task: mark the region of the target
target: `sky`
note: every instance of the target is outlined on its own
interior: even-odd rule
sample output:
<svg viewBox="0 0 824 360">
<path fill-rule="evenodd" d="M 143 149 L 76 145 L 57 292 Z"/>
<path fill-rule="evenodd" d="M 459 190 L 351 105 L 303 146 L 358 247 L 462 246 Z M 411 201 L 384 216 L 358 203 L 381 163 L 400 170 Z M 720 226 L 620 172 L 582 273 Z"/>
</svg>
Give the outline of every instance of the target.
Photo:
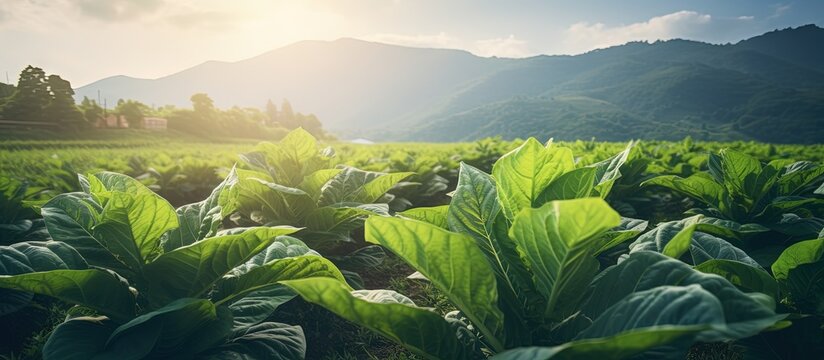
<svg viewBox="0 0 824 360">
<path fill-rule="evenodd" d="M 480 56 L 525 57 L 541 54 L 575 54 L 632 41 L 653 41 L 661 39 L 682 38 L 717 43 L 734 42 L 778 28 L 793 27 L 812 23 L 824 27 L 824 1 L 701 0 L 681 1 L 653 0 L 579 0 L 573 1 L 535 0 L 112 0 L 0 0 L 0 81 L 5 82 L 5 71 L 13 84 L 22 69 L 29 64 L 43 68 L 49 74 L 58 74 L 79 86 L 113 75 L 153 78 L 165 76 L 209 60 L 238 61 L 302 40 L 332 40 L 347 37 L 408 46 L 464 49 Z"/>
</svg>

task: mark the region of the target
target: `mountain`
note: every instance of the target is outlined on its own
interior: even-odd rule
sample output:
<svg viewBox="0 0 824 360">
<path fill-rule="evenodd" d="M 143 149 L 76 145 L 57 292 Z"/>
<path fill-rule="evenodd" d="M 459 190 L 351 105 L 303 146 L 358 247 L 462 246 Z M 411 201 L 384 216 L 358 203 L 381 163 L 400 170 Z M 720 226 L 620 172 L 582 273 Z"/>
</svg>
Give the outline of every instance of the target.
<svg viewBox="0 0 824 360">
<path fill-rule="evenodd" d="M 362 137 L 387 140 L 447 141 L 472 140 L 488 136 L 553 138 L 564 140 L 593 138 L 620 141 L 636 138 L 679 139 L 687 135 L 708 140 L 756 140 L 773 142 L 814 143 L 824 140 L 824 46 L 824 30 L 814 25 L 774 31 L 733 44 L 717 45 L 685 40 L 660 41 L 653 43 L 635 42 L 573 56 L 539 56 L 523 59 L 483 58 L 458 50 L 412 48 L 347 39 L 330 42 L 309 41 L 297 43 L 253 58 L 233 63 L 209 62 L 169 76 L 152 80 L 119 77 L 107 78 L 76 90 L 78 98 L 95 95 L 99 89 L 108 99 L 129 98 L 156 104 L 188 105 L 188 97 L 195 92 L 206 92 L 221 106 L 261 106 L 269 99 L 288 98 L 296 108 L 312 110 L 323 122 L 325 127 L 346 137 Z"/>
</svg>

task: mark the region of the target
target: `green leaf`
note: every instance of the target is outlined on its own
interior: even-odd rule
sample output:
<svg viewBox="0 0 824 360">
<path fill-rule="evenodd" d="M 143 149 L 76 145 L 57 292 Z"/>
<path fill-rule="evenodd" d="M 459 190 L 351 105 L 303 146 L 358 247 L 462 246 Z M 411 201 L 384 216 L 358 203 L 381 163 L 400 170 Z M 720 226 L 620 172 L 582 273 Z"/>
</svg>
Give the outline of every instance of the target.
<svg viewBox="0 0 824 360">
<path fill-rule="evenodd" d="M 155 193 L 137 180 L 126 175 L 112 172 L 98 172 L 88 178 L 90 181 L 90 193 L 97 195 L 107 192 L 122 192 L 137 195 L 141 194 L 146 195 L 154 195 Z"/>
<path fill-rule="evenodd" d="M 129 276 L 132 272 L 126 265 L 121 262 L 105 247 L 95 237 L 92 230 L 99 220 L 99 216 L 103 212 L 103 208 L 87 193 L 67 193 L 56 196 L 44 205 L 41 210 L 49 233 L 54 240 L 66 243 L 79 252 L 89 264 L 111 269 L 125 276 Z"/>
<path fill-rule="evenodd" d="M 0 287 L 7 289 L 16 290 L 53 297 L 63 301 L 88 307 L 117 320 L 130 319 L 135 313 L 135 299 L 126 282 L 114 273 L 100 269 L 68 270 L 61 269 L 41 272 L 33 272 L 10 276 L 6 275 L 0 276 Z"/>
<path fill-rule="evenodd" d="M 199 355 L 200 359 L 208 359 L 221 360 L 226 359 L 247 360 L 264 359 L 281 360 L 304 359 L 306 350 L 306 343 L 302 327 L 271 322 L 267 322 L 236 331 L 226 343 Z"/>
<path fill-rule="evenodd" d="M 705 273 L 720 275 L 745 292 L 760 292 L 770 296 L 774 299 L 779 299 L 779 287 L 777 282 L 766 271 L 759 267 L 733 260 L 719 259 L 713 259 L 701 263 L 694 268 Z"/>
<path fill-rule="evenodd" d="M 118 327 L 110 336 L 106 344 L 105 355 L 114 356 L 118 358 L 130 356 L 136 358 L 187 357 L 201 352 L 223 342 L 231 330 L 232 322 L 231 313 L 225 308 L 217 307 L 210 301 L 203 299 L 180 299 L 154 311 L 142 315 Z"/>
<path fill-rule="evenodd" d="M 708 342 L 742 338 L 754 335 L 783 319 L 786 315 L 776 315 L 771 305 L 765 305 L 769 298 L 759 293 L 747 294 L 743 293 L 727 280 L 717 275 L 701 273 L 680 261 L 651 251 L 639 251 L 632 254 L 617 265 L 604 270 L 592 284 L 590 297 L 583 307 L 583 313 L 590 318 L 597 318 L 608 308 L 632 293 L 653 289 L 660 286 L 686 286 L 697 284 L 717 298 L 723 308 L 724 326 L 715 326 L 711 329 L 701 333 L 698 340 Z"/>
<path fill-rule="evenodd" d="M 812 312 L 819 314 L 824 314 L 824 258 L 824 238 L 804 241 L 796 243 L 784 250 L 779 257 L 772 265 L 772 272 L 782 289 L 786 292 L 791 303 L 798 307 L 803 311 Z"/>
<path fill-rule="evenodd" d="M 228 306 L 233 316 L 233 320 L 234 328 L 241 329 L 258 324 L 266 320 L 276 311 L 278 307 L 293 299 L 297 295 L 292 290 L 282 285 L 274 285 L 250 292 L 240 299 L 234 302 Z"/>
<path fill-rule="evenodd" d="M 295 232 L 297 228 L 287 227 L 262 227 L 248 230 L 236 235 L 228 235 L 211 238 L 165 253 L 152 262 L 146 265 L 144 270 L 146 279 L 148 283 L 148 295 L 150 302 L 155 306 L 163 305 L 175 299 L 186 297 L 200 297 L 219 279 L 234 268 L 244 263 L 254 256 L 268 247 L 279 236 Z"/>
<path fill-rule="evenodd" d="M 114 322 L 105 317 L 89 318 L 91 317 L 78 317 L 66 321 L 56 327 L 49 337 L 42 350 L 44 360 L 87 360 L 103 352 L 108 338 L 117 326 Z"/>
<path fill-rule="evenodd" d="M 389 190 L 399 182 L 415 174 L 411 172 L 402 172 L 398 173 L 390 173 L 381 175 L 365 184 L 362 191 L 358 196 L 357 200 L 363 203 L 374 203 L 379 199 Z"/>
<path fill-rule="evenodd" d="M 557 200 L 565 200 L 589 197 L 594 189 L 597 169 L 593 167 L 585 167 L 569 171 L 561 175 L 556 179 L 550 183 L 548 187 L 544 190 L 535 202 L 538 205 L 542 205 L 550 201 Z"/>
<path fill-rule="evenodd" d="M 595 178 L 596 179 L 595 190 L 601 198 L 606 198 L 615 182 L 622 176 L 620 169 L 626 162 L 635 144 L 631 141 L 623 151 L 603 161 L 590 165 L 589 167 L 596 169 Z"/>
<path fill-rule="evenodd" d="M 170 230 L 179 226 L 175 211 L 167 201 L 154 194 L 142 194 L 136 195 L 113 191 L 102 213 L 101 221 L 92 229 L 94 237 L 113 254 L 118 257 L 132 269 L 139 269 L 160 252 L 160 239 L 163 234 Z"/>
<path fill-rule="evenodd" d="M 547 146 L 543 147 L 535 138 L 530 138 L 518 148 L 504 155 L 494 164 L 492 173 L 495 178 L 498 196 L 507 219 L 513 219 L 521 209 L 542 205 L 537 202 L 540 195 L 551 182 L 563 174 L 575 168 L 572 152 L 568 148 Z"/>
<path fill-rule="evenodd" d="M 345 283 L 344 277 L 332 262 L 322 257 L 313 254 L 276 260 L 255 268 L 240 276 L 223 278 L 219 284 L 219 293 L 215 298 L 216 304 L 229 304 L 242 298 L 247 294 L 276 284 L 281 281 L 317 277 L 329 277 Z"/>
<path fill-rule="evenodd" d="M 622 217 L 619 225 L 604 233 L 599 241 L 603 244 L 599 250 L 594 254 L 599 255 L 604 252 L 637 236 L 647 229 L 648 225 L 648 221 Z"/>
<path fill-rule="evenodd" d="M 726 189 L 710 176 L 705 173 L 697 173 L 685 179 L 674 175 L 660 176 L 653 178 L 642 183 L 642 186 L 648 186 L 655 185 L 665 187 L 679 192 L 713 206 L 720 206 L 725 196 Z"/>
<path fill-rule="evenodd" d="M 640 236 L 635 242 L 630 245 L 630 253 L 641 251 L 656 251 L 675 258 L 681 258 L 684 253 L 689 252 L 690 256 L 690 263 L 697 265 L 709 260 L 716 259 L 732 260 L 742 262 L 755 267 L 760 268 L 759 264 L 744 252 L 723 239 L 700 232 L 705 230 L 726 233 L 727 228 L 721 228 L 713 224 L 702 222 L 706 219 L 699 215 L 676 221 L 661 223 L 654 229 Z M 666 254 L 668 248 L 670 253 Z"/>
<path fill-rule="evenodd" d="M 426 359 L 465 359 L 469 357 L 467 350 L 458 340 L 452 327 L 435 312 L 413 306 L 409 300 L 397 294 L 391 294 L 386 290 L 351 292 L 343 282 L 327 278 L 305 279 L 282 282 L 295 291 L 307 301 L 324 307 L 342 318 L 372 330 L 400 344 Z"/>
<path fill-rule="evenodd" d="M 630 358 L 641 353 L 645 355 L 648 350 L 694 336 L 696 332 L 701 331 L 702 327 L 688 326 L 657 326 L 649 328 L 633 330 L 609 337 L 603 338 L 579 340 L 552 347 L 527 347 L 510 350 L 492 357 L 492 360 L 560 360 L 590 359 L 616 360 Z M 661 356 L 662 354 L 652 353 L 650 357 Z"/>
<path fill-rule="evenodd" d="M 38 272 L 61 269 L 72 269 L 77 270 L 89 268 L 87 263 L 77 251 L 65 243 L 52 241 L 46 242 L 26 242 L 13 244 L 9 246 L 0 246 L 0 275 L 15 275 L 33 272 Z M 14 312 L 28 305 L 32 299 L 32 294 L 13 290 L 0 289 L 0 316 Z"/>
<path fill-rule="evenodd" d="M 429 207 L 417 207 L 398 213 L 398 215 L 412 219 L 426 222 L 445 229 L 448 229 L 447 220 L 447 215 L 450 205 L 441 205 L 443 206 Z"/>
<path fill-rule="evenodd" d="M 214 188 L 209 197 L 199 202 L 185 205 L 177 209 L 176 213 L 178 217 L 179 227 L 168 232 L 163 239 L 163 244 L 165 251 L 170 251 L 183 246 L 188 245 L 212 235 L 215 233 L 222 220 L 221 211 L 219 204 L 220 197 L 229 184 L 236 180 L 236 169 L 233 167 L 229 174 L 218 186 Z"/>
<path fill-rule="evenodd" d="M 602 245 L 597 242 L 602 233 L 620 224 L 620 216 L 601 198 L 587 198 L 551 202 L 538 209 L 526 209 L 517 215 L 510 229 L 510 236 L 515 242 L 522 257 L 533 274 L 539 291 L 548 299 L 544 314 L 554 320 L 559 321 L 573 314 L 587 286 L 598 270 L 599 266 L 594 254 Z"/>
<path fill-rule="evenodd" d="M 433 225 L 413 220 L 375 216 L 368 219 L 365 228 L 366 241 L 384 246 L 401 258 L 426 277 L 459 309 L 473 322 L 493 348 L 499 350 L 503 348 L 502 341 L 503 315 L 497 307 L 498 297 L 495 276 L 489 266 L 483 253 L 477 246 L 474 240 L 465 235 L 449 232 Z"/>
<path fill-rule="evenodd" d="M 310 174 L 305 177 L 297 187 L 311 196 L 313 200 L 318 201 L 320 197 L 322 188 L 329 181 L 340 173 L 344 169 L 321 169 Z"/>
</svg>

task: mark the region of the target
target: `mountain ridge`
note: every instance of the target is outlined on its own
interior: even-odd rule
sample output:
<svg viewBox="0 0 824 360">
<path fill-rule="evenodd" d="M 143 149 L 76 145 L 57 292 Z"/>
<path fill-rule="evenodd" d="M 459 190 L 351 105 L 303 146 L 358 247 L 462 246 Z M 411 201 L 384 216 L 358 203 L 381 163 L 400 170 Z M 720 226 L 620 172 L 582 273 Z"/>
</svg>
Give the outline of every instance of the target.
<svg viewBox="0 0 824 360">
<path fill-rule="evenodd" d="M 542 55 L 519 59 L 480 57 L 463 50 L 406 47 L 346 38 L 330 41 L 302 41 L 236 62 L 210 61 L 158 79 L 138 79 L 119 76 L 106 78 L 77 89 L 77 98 L 102 92 L 110 100 L 129 98 L 153 104 L 187 105 L 189 96 L 196 92 L 207 92 L 219 106 L 263 106 L 267 99 L 287 98 L 298 108 L 314 111 L 327 127 L 346 137 L 370 137 L 388 140 L 451 141 L 498 135 L 506 137 L 547 136 L 563 139 L 598 137 L 603 140 L 624 140 L 632 138 L 672 139 L 689 135 L 710 140 L 750 139 L 777 142 L 820 142 L 824 135 L 824 52 L 814 45 L 824 43 L 824 30 L 812 24 L 800 27 L 773 31 L 731 44 L 712 44 L 680 39 L 651 42 L 634 42 L 576 55 Z M 468 129 L 458 122 L 471 122 L 484 124 Z M 608 128 L 616 124 L 622 125 L 606 133 L 597 127 Z"/>
</svg>

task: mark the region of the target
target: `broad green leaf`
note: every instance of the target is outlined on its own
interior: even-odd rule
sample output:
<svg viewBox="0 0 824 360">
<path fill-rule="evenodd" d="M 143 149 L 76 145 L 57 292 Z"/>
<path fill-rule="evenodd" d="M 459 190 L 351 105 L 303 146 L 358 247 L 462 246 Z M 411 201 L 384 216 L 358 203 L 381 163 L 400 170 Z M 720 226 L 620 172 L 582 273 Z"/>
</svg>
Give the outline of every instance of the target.
<svg viewBox="0 0 824 360">
<path fill-rule="evenodd" d="M 0 246 L 0 275 L 15 275 L 33 272 L 38 272 L 61 269 L 72 269 L 77 270 L 89 268 L 87 263 L 75 249 L 62 242 L 50 241 L 46 242 L 26 242 L 13 244 L 9 246 Z M 0 316 L 14 312 L 28 305 L 32 299 L 32 294 L 14 290 L 0 289 Z"/>
<path fill-rule="evenodd" d="M 716 259 L 732 260 L 742 262 L 755 267 L 760 268 L 759 264 L 744 252 L 723 239 L 700 232 L 706 230 L 725 233 L 727 229 L 718 227 L 712 224 L 704 223 L 705 218 L 698 215 L 689 218 L 659 224 L 656 228 L 642 235 L 630 245 L 630 253 L 641 251 L 656 251 L 675 258 L 681 258 L 685 253 L 689 253 L 690 263 L 697 265 L 709 260 Z M 669 248 L 670 254 L 666 253 Z"/>
<path fill-rule="evenodd" d="M 492 357 L 491 360 L 565 360 L 588 359 L 616 360 L 630 358 L 637 354 L 648 355 L 652 358 L 668 354 L 652 353 L 650 349 L 692 337 L 704 328 L 693 326 L 658 326 L 654 327 L 628 331 L 611 337 L 579 340 L 552 347 L 527 347 L 510 350 Z"/>
<path fill-rule="evenodd" d="M 228 235 L 211 238 L 165 253 L 152 262 L 146 265 L 144 270 L 146 279 L 148 283 L 148 295 L 150 302 L 155 306 L 163 305 L 175 299 L 186 297 L 199 297 L 206 293 L 217 280 L 234 268 L 246 262 L 255 255 L 267 248 L 279 236 L 295 232 L 297 228 L 287 227 L 277 227 L 267 228 L 263 227 L 248 230 L 236 235 Z"/>
<path fill-rule="evenodd" d="M 543 191 L 535 202 L 536 205 L 542 205 L 550 201 L 557 200 L 565 200 L 589 197 L 594 190 L 596 175 L 598 169 L 593 167 L 585 167 L 569 171 L 561 175 L 556 179 L 550 183 L 548 187 Z"/>
<path fill-rule="evenodd" d="M 234 329 L 241 329 L 261 323 L 270 317 L 276 311 L 278 307 L 293 299 L 297 295 L 292 290 L 282 285 L 274 285 L 250 292 L 240 299 L 234 302 L 228 306 L 233 316 Z"/>
<path fill-rule="evenodd" d="M 648 221 L 622 217 L 619 225 L 604 233 L 599 241 L 603 244 L 595 254 L 599 255 L 604 252 L 637 236 L 647 229 L 648 225 Z"/>
<path fill-rule="evenodd" d="M 66 321 L 56 327 L 49 337 L 42 350 L 43 360 L 88 360 L 103 352 L 108 338 L 118 325 L 106 317 L 78 317 Z"/>
<path fill-rule="evenodd" d="M 318 201 L 321 194 L 321 190 L 324 184 L 325 184 L 340 173 L 344 169 L 321 169 L 310 174 L 303 178 L 302 182 L 297 187 L 311 196 L 313 200 Z"/>
<path fill-rule="evenodd" d="M 602 233 L 620 224 L 620 216 L 601 198 L 587 198 L 551 202 L 538 209 L 525 209 L 516 216 L 510 229 L 510 236 L 515 242 L 522 257 L 535 278 L 538 289 L 547 300 L 545 315 L 557 321 L 561 320 L 573 314 L 587 286 L 598 270 L 599 265 L 593 254 L 603 245 L 597 242 Z"/>
<path fill-rule="evenodd" d="M 216 231 L 222 220 L 221 211 L 219 205 L 219 200 L 223 192 L 236 178 L 236 169 L 233 167 L 229 174 L 211 193 L 207 198 L 199 202 L 185 205 L 177 209 L 176 213 L 178 217 L 179 227 L 168 232 L 164 237 L 163 244 L 165 251 L 170 251 L 179 247 L 187 245 L 213 235 Z"/>
<path fill-rule="evenodd" d="M 503 315 L 497 307 L 498 297 L 495 275 L 489 267 L 484 254 L 477 246 L 475 240 L 465 235 L 446 231 L 433 225 L 413 220 L 385 217 L 371 217 L 366 221 L 365 232 L 366 241 L 384 246 L 403 259 L 433 283 L 459 309 L 474 323 L 494 349 L 499 350 L 503 348 L 502 342 Z"/>
<path fill-rule="evenodd" d="M 743 198 L 747 198 L 753 200 L 752 195 L 758 194 L 762 190 L 757 188 L 757 181 L 758 177 L 762 171 L 762 164 L 756 159 L 748 155 L 729 149 L 725 149 L 720 152 L 721 163 L 724 185 L 731 194 L 738 194 Z"/>
<path fill-rule="evenodd" d="M 412 219 L 426 222 L 445 229 L 448 229 L 447 220 L 447 215 L 450 205 L 441 205 L 443 206 L 429 207 L 417 207 L 398 213 L 398 215 Z M 454 203 L 454 196 L 453 201 Z"/>
<path fill-rule="evenodd" d="M 218 285 L 219 293 L 215 299 L 217 304 L 229 304 L 242 298 L 247 294 L 276 284 L 281 281 L 317 277 L 329 277 L 345 283 L 344 277 L 332 262 L 322 257 L 313 255 L 305 255 L 276 260 L 253 269 L 246 273 L 236 277 L 224 277 Z"/>
<path fill-rule="evenodd" d="M 673 175 L 659 176 L 642 183 L 642 186 L 656 185 L 666 187 L 714 206 L 721 206 L 725 193 L 725 188 L 710 176 L 704 173 L 697 173 L 687 178 L 683 178 Z"/>
<path fill-rule="evenodd" d="M 749 264 L 733 260 L 719 259 L 713 259 L 701 263 L 694 268 L 705 273 L 709 273 L 722 276 L 743 291 L 748 292 L 760 292 L 770 296 L 774 299 L 779 299 L 779 286 L 775 279 L 768 273 L 760 267 L 756 267 Z"/>
<path fill-rule="evenodd" d="M 175 301 L 161 308 L 138 317 L 120 326 L 112 333 L 107 341 L 104 356 L 120 358 L 137 358 L 189 357 L 223 342 L 231 331 L 232 325 L 231 313 L 225 307 L 217 307 L 209 300 L 183 298 Z"/>
<path fill-rule="evenodd" d="M 782 196 L 797 195 L 807 187 L 815 182 L 820 180 L 824 174 L 824 166 L 814 166 L 809 163 L 805 164 L 792 164 L 799 168 L 802 165 L 807 165 L 812 167 L 792 171 L 792 165 L 788 167 L 788 171 L 778 179 L 778 194 Z"/>
<path fill-rule="evenodd" d="M 85 306 L 118 320 L 130 319 L 135 313 L 135 299 L 126 282 L 114 273 L 98 269 L 70 270 L 63 269 L 40 272 L 34 272 L 15 275 L 0 275 L 0 287 L 7 289 L 22 291 L 53 297 L 69 303 Z"/>
<path fill-rule="evenodd" d="M 358 195 L 357 200 L 363 203 L 374 203 L 379 199 L 389 190 L 399 182 L 415 174 L 411 172 L 402 172 L 398 173 L 390 173 L 381 175 L 365 184 L 362 190 Z"/>
<path fill-rule="evenodd" d="M 87 193 L 67 193 L 56 196 L 42 207 L 41 213 L 44 218 L 47 228 L 52 238 L 57 241 L 63 242 L 71 246 L 79 252 L 89 264 L 111 269 L 125 276 L 130 276 L 131 270 L 119 260 L 105 247 L 95 237 L 92 230 L 99 220 L 99 216 L 103 212 L 103 208 Z"/>
<path fill-rule="evenodd" d="M 540 195 L 551 182 L 563 174 L 575 168 L 572 152 L 567 148 L 551 146 L 543 147 L 535 138 L 530 138 L 518 148 L 504 155 L 494 164 L 492 174 L 496 182 L 497 191 L 504 213 L 508 219 L 513 219 L 521 209 L 542 205 L 537 203 Z"/>
<path fill-rule="evenodd" d="M 160 251 L 160 239 L 163 234 L 170 230 L 179 226 L 175 211 L 167 201 L 154 194 L 143 194 L 135 195 L 113 191 L 103 211 L 100 222 L 92 229 L 95 238 L 110 251 L 133 269 L 138 269 L 157 255 Z"/>
<path fill-rule="evenodd" d="M 261 359 L 281 360 L 304 359 L 306 350 L 306 343 L 302 327 L 272 322 L 267 322 L 239 330 L 234 332 L 227 342 L 204 353 L 199 354 L 198 358 L 219 360 L 228 359 L 246 360 Z"/>
<path fill-rule="evenodd" d="M 249 271 L 254 268 L 271 262 L 280 259 L 290 257 L 295 257 L 309 254 L 320 255 L 311 249 L 301 240 L 293 237 L 284 235 L 285 236 L 278 236 L 275 242 L 271 243 L 267 248 L 254 256 L 245 263 L 232 269 L 226 276 L 239 276 Z M 233 234 L 240 234 L 244 231 L 241 231 Z M 218 235 L 229 235 L 229 233 L 224 234 L 222 233 Z"/>
<path fill-rule="evenodd" d="M 621 299 L 633 293 L 652 289 L 661 286 L 686 286 L 697 284 L 717 298 L 722 305 L 724 326 L 716 326 L 699 334 L 699 341 L 715 341 L 744 338 L 756 334 L 783 319 L 786 315 L 776 315 L 772 305 L 765 305 L 769 298 L 761 293 L 745 294 L 724 278 L 718 275 L 701 273 L 682 262 L 655 252 L 640 251 L 632 254 L 617 265 L 602 272 L 592 284 L 589 300 L 583 305 L 583 313 L 592 318 L 596 318 Z"/>
<path fill-rule="evenodd" d="M 798 307 L 805 311 L 812 311 L 818 314 L 824 314 L 824 258 L 824 238 L 819 239 L 803 241 L 786 248 L 772 265 L 772 272 L 793 305 Z"/>
<path fill-rule="evenodd" d="M 283 282 L 307 301 L 322 306 L 339 316 L 347 320 L 376 332 L 400 344 L 426 359 L 465 359 L 470 357 L 463 345 L 459 342 L 452 327 L 440 316 L 434 312 L 413 306 L 407 299 L 386 295 L 387 290 L 377 290 L 381 296 L 370 295 L 373 291 L 358 291 L 357 296 L 342 282 L 327 278 L 311 278 Z"/>
<path fill-rule="evenodd" d="M 90 183 L 90 192 L 93 194 L 97 194 L 114 191 L 127 193 L 135 195 L 152 195 L 155 193 L 137 180 L 126 175 L 113 172 L 99 172 L 89 177 Z"/>
<path fill-rule="evenodd" d="M 373 203 L 379 199 L 387 191 L 397 183 L 413 173 L 386 173 L 363 171 L 349 166 L 335 176 L 323 186 L 318 204 L 320 206 L 328 206 L 343 203 L 355 203 L 359 204 L 368 203 Z"/>
<path fill-rule="evenodd" d="M 369 216 L 375 213 L 364 208 L 354 207 L 323 207 L 313 211 L 307 215 L 302 225 L 313 231 L 334 233 L 339 234 L 346 234 L 362 226 L 363 222 Z"/>
<path fill-rule="evenodd" d="M 631 293 L 607 309 L 595 319 L 592 325 L 579 334 L 578 339 L 587 339 L 611 336 L 635 329 L 667 325 L 674 326 L 687 326 L 710 327 L 724 324 L 724 314 L 723 305 L 715 296 L 698 285 L 693 284 L 686 286 L 660 286 L 647 290 Z"/>
<path fill-rule="evenodd" d="M 43 350 L 44 359 L 126 359 L 163 358 L 192 358 L 196 354 L 223 342 L 231 330 L 231 315 L 226 308 L 216 308 L 209 300 L 197 299 L 181 299 L 165 307 L 140 316 L 118 327 L 106 318 L 75 318 L 67 321 L 56 328 Z"/>
<path fill-rule="evenodd" d="M 596 169 L 595 177 L 596 181 L 595 186 L 595 190 L 601 198 L 606 198 L 615 182 L 622 176 L 620 169 L 626 162 L 635 144 L 631 141 L 623 151 L 603 161 L 588 166 Z"/>
</svg>

